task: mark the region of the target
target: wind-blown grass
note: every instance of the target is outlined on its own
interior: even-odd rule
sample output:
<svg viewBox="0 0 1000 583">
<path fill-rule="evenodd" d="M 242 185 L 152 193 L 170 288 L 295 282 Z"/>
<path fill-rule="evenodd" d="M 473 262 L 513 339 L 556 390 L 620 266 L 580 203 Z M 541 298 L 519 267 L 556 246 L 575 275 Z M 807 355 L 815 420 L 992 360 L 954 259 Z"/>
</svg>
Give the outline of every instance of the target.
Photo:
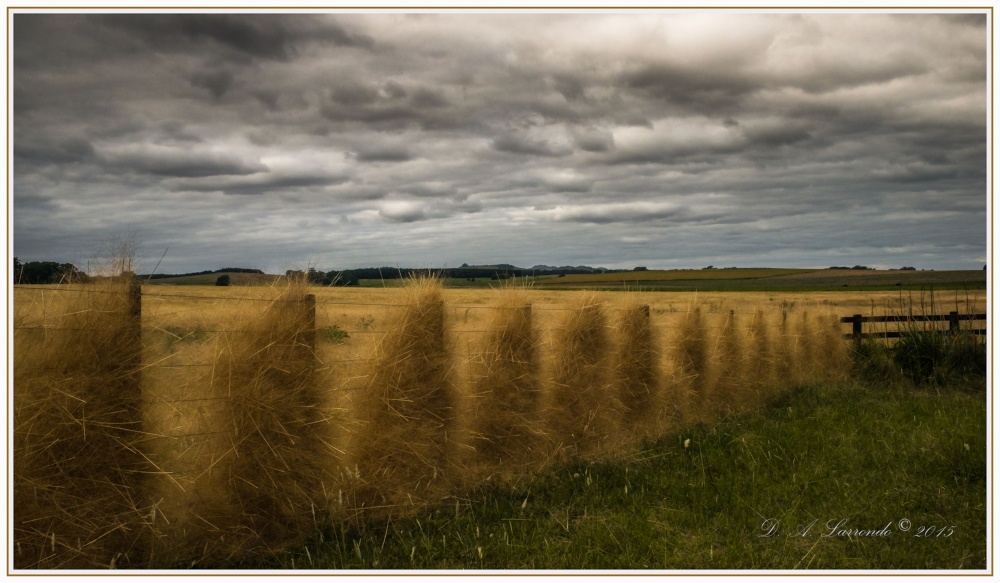
<svg viewBox="0 0 1000 583">
<path fill-rule="evenodd" d="M 474 451 L 475 465 L 486 473 L 486 478 L 496 475 L 510 477 L 524 474 L 538 469 L 545 459 L 541 421 L 541 389 L 536 335 L 532 326 L 531 306 L 527 305 L 525 295 L 518 290 L 507 290 L 498 302 L 487 325 L 487 331 L 479 351 L 473 356 L 472 407 L 473 427 L 471 445 Z"/>
<path fill-rule="evenodd" d="M 448 492 L 455 475 L 454 467 L 456 389 L 453 381 L 448 347 L 445 336 L 444 307 L 440 283 L 432 279 L 414 279 L 406 289 L 408 296 L 407 302 L 378 346 L 372 359 L 370 375 L 358 414 L 364 424 L 356 434 L 350 448 L 347 468 L 355 482 L 349 486 L 348 505 L 355 514 L 347 519 L 392 519 L 439 500 Z"/>
<path fill-rule="evenodd" d="M 611 388 L 611 343 L 605 308 L 596 296 L 588 295 L 579 302 L 555 331 L 553 344 L 557 349 L 554 357 L 551 401 L 547 414 L 551 437 L 560 449 L 569 456 L 595 456 L 614 448 L 618 436 L 617 423 L 622 409 L 618 397 Z"/>
<path fill-rule="evenodd" d="M 13 482 L 14 492 L 14 565 L 18 568 L 102 568 L 145 564 L 148 552 L 150 503 L 146 486 L 148 477 L 155 471 L 143 452 L 147 438 L 143 430 L 143 412 L 139 378 L 141 361 L 138 310 L 131 278 L 121 275 L 60 292 L 65 295 L 64 311 L 39 328 L 28 325 L 15 331 Z"/>
</svg>

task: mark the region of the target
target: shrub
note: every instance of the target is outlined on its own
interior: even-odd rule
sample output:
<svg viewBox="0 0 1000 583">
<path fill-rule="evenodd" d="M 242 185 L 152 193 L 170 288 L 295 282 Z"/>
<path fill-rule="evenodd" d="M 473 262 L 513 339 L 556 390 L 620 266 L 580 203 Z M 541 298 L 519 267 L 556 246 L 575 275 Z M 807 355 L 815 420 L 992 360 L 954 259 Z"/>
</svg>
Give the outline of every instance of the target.
<svg viewBox="0 0 1000 583">
<path fill-rule="evenodd" d="M 944 378 L 944 365 L 949 349 L 945 335 L 936 331 L 908 331 L 902 333 L 892 350 L 893 361 L 907 378 L 917 385 L 924 384 L 941 384 Z"/>
</svg>

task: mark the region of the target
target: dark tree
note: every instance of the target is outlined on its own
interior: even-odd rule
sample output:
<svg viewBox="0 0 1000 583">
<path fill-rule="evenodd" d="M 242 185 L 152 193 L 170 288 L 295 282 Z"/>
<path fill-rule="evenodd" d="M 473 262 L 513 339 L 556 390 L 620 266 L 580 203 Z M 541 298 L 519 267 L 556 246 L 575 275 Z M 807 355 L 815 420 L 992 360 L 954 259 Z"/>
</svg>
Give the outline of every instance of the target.
<svg viewBox="0 0 1000 583">
<path fill-rule="evenodd" d="M 231 279 L 230 275 L 226 274 L 225 275 L 221 275 L 217 278 L 215 286 L 231 286 Z"/>
<path fill-rule="evenodd" d="M 53 284 L 85 281 L 88 277 L 85 273 L 77 269 L 73 264 L 45 261 L 43 262 L 30 262 L 19 265 L 16 282 L 26 284 Z"/>
</svg>

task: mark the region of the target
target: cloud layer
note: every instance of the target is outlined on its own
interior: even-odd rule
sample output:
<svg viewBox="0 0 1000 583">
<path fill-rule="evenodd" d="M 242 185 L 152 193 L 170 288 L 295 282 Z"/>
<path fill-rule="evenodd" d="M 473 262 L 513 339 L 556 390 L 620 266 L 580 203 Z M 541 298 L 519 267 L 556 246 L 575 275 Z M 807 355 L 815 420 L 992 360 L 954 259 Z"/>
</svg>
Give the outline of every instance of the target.
<svg viewBox="0 0 1000 583">
<path fill-rule="evenodd" d="M 109 14 L 13 14 L 14 253 L 24 260 L 82 261 L 110 238 L 133 232 L 150 264 L 169 246 L 161 273 L 240 265 L 278 271 L 308 263 L 329 269 L 373 265 L 437 266 L 492 262 L 602 265 L 610 267 L 819 266 L 860 263 L 885 267 L 978 268 L 987 260 L 987 21 L 985 13 L 766 13 L 673 11 L 612 14 L 553 13 Z"/>
</svg>

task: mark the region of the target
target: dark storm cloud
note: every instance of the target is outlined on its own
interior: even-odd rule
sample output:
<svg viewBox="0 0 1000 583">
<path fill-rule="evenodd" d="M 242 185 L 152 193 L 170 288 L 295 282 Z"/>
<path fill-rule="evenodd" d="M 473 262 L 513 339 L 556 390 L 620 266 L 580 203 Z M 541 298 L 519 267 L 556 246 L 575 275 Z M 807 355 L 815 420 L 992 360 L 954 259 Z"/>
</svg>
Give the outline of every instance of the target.
<svg viewBox="0 0 1000 583">
<path fill-rule="evenodd" d="M 83 138 L 78 137 L 74 138 L 70 137 L 50 143 L 42 143 L 36 144 L 20 142 L 14 145 L 14 157 L 30 162 L 42 164 L 57 164 L 79 162 L 91 159 L 95 156 L 95 150 L 91 142 Z"/>
<path fill-rule="evenodd" d="M 200 177 L 255 174 L 268 171 L 268 167 L 258 162 L 244 160 L 226 153 L 204 152 L 173 148 L 143 146 L 109 152 L 104 156 L 108 163 L 114 167 L 166 177 Z"/>
<path fill-rule="evenodd" d="M 387 147 L 383 148 L 363 148 L 354 154 L 356 160 L 360 162 L 404 162 L 413 159 L 413 155 L 404 148 L 400 147 Z"/>
<path fill-rule="evenodd" d="M 194 74 L 191 78 L 191 84 L 196 87 L 207 89 L 216 100 L 223 96 L 233 83 L 234 75 L 228 71 L 222 70 Z"/>
<path fill-rule="evenodd" d="M 278 193 L 286 193 L 292 190 L 316 188 L 322 188 L 345 183 L 350 179 L 346 176 L 314 175 L 305 174 L 284 176 L 267 173 L 248 176 L 213 178 L 194 181 L 188 180 L 175 182 L 170 185 L 174 190 L 205 192 L 221 192 L 225 194 L 242 195 L 260 195 Z"/>
<path fill-rule="evenodd" d="M 180 249 L 173 270 L 218 268 L 219 257 L 283 270 L 288 262 L 330 248 L 329 267 L 488 261 L 498 254 L 510 263 L 575 263 L 680 267 L 724 257 L 746 264 L 823 265 L 835 256 L 844 262 L 939 267 L 985 262 L 987 159 L 987 30 L 983 14 L 759 14 L 736 12 L 449 14 L 221 14 L 193 11 L 188 14 L 15 14 L 13 28 L 14 249 L 25 259 L 59 259 L 59 245 L 80 247 L 102 234 L 141 224 L 150 247 Z"/>
<path fill-rule="evenodd" d="M 492 148 L 498 151 L 515 154 L 548 157 L 558 157 L 565 156 L 571 153 L 570 149 L 564 146 L 552 143 L 548 140 L 542 139 L 534 139 L 527 136 L 512 134 L 506 134 L 496 137 L 491 144 Z"/>
<path fill-rule="evenodd" d="M 614 140 L 612 132 L 587 129 L 579 129 L 574 132 L 574 136 L 575 144 L 583 150 L 591 152 L 605 152 L 614 148 Z"/>
<path fill-rule="evenodd" d="M 115 14 L 91 17 L 107 27 L 121 32 L 158 50 L 175 51 L 179 49 L 192 50 L 210 48 L 214 45 L 245 58 L 258 58 L 287 60 L 294 56 L 301 44 L 319 39 L 337 46 L 356 47 L 370 49 L 376 44 L 371 37 L 353 32 L 332 20 L 326 19 L 320 24 L 318 17 L 307 15 L 271 15 L 266 18 L 249 15 L 211 14 L 171 14 L 149 15 Z"/>
</svg>

